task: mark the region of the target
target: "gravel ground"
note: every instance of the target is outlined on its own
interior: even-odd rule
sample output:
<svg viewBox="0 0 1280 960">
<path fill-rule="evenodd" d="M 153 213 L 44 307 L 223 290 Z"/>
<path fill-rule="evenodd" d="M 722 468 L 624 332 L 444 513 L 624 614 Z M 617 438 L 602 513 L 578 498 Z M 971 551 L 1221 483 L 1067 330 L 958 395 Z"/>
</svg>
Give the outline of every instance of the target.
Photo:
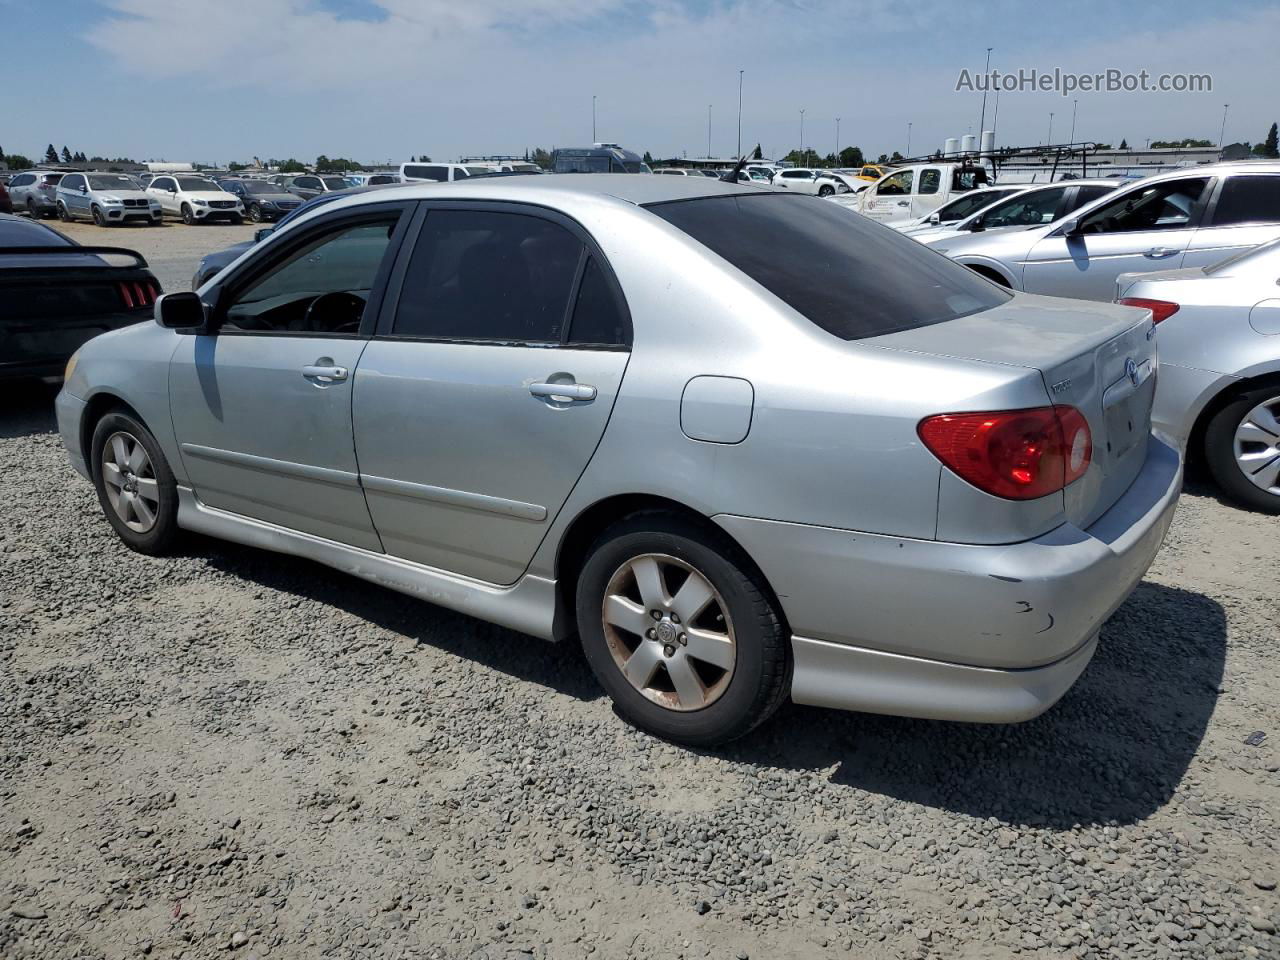
<svg viewBox="0 0 1280 960">
<path fill-rule="evenodd" d="M 157 561 L 126 551 L 101 517 L 91 489 L 66 465 L 44 390 L 11 388 L 0 397 L 0 887 L 0 958 L 32 957 L 485 958 L 871 958 L 1279 957 L 1280 731 L 1276 566 L 1280 521 L 1221 504 L 1207 486 L 1192 487 L 1149 577 L 1104 629 L 1100 651 L 1079 684 L 1048 714 L 1026 725 L 981 727 L 786 708 L 767 726 L 723 751 L 678 750 L 627 728 L 597 690 L 575 647 L 546 645 L 299 561 L 193 536 L 180 557 Z M 169 227 L 163 236 L 215 233 Z"/>
<path fill-rule="evenodd" d="M 165 292 L 190 290 L 192 275 L 200 258 L 206 254 L 252 238 L 257 229 L 270 224 L 245 223 L 239 226 L 221 223 L 213 223 L 188 227 L 180 222 L 166 220 L 161 228 L 137 224 L 105 228 L 86 222 L 62 223 L 50 220 L 45 222 L 84 245 L 116 246 L 136 250 L 144 256 Z"/>
</svg>

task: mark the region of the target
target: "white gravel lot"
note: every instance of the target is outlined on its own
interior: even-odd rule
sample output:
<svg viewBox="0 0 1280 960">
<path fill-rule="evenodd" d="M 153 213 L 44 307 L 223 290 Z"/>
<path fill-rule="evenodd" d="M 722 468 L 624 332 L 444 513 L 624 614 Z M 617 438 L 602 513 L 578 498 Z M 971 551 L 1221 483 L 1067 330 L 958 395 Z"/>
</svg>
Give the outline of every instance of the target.
<svg viewBox="0 0 1280 960">
<path fill-rule="evenodd" d="M 973 726 L 786 708 L 766 726 L 725 750 L 698 752 L 669 746 L 627 728 L 598 691 L 575 646 L 543 644 L 297 560 L 193 536 L 179 557 L 155 560 L 126 551 L 101 517 L 92 490 L 65 463 L 46 388 L 0 388 L 0 950 L 0 957 L 454 958 L 946 958 L 1279 957 L 1280 681 L 1277 570 L 1280 521 L 1220 503 L 1209 486 L 1193 482 L 1151 574 L 1105 628 L 1099 653 L 1079 683 L 1050 713 L 1024 726 Z M 124 246 L 175 242 L 154 260 L 189 278 L 197 250 L 227 243 L 250 228 L 178 227 L 105 233 Z"/>
</svg>

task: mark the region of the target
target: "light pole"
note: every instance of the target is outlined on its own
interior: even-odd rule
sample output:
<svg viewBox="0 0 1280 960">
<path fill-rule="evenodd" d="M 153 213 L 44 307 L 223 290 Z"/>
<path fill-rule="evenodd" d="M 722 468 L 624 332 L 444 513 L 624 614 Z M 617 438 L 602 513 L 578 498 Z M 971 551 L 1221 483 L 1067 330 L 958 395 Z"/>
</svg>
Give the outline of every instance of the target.
<svg viewBox="0 0 1280 960">
<path fill-rule="evenodd" d="M 596 106 L 597 96 L 593 94 L 592 99 L 592 143 L 597 142 L 596 123 Z"/>
<path fill-rule="evenodd" d="M 742 106 L 743 80 L 744 70 L 739 69 L 739 89 L 737 147 L 737 155 L 740 159 L 742 155 L 741 143 L 742 121 Z"/>
<path fill-rule="evenodd" d="M 1227 118 L 1227 112 L 1230 104 L 1224 104 L 1223 118 L 1220 133 L 1219 144 L 1220 156 L 1225 146 L 1225 126 Z"/>
<path fill-rule="evenodd" d="M 710 159 L 712 155 L 711 148 L 712 115 L 712 105 L 708 104 L 708 131 L 707 152 L 706 156 Z"/>
<path fill-rule="evenodd" d="M 1074 143 L 1074 133 L 1076 122 L 1076 118 L 1078 103 L 1078 99 L 1073 99 L 1073 107 L 1071 127 L 1071 131 L 1068 142 Z"/>
<path fill-rule="evenodd" d="M 907 158 L 911 156 L 912 122 L 908 122 L 907 136 L 906 153 Z"/>
<path fill-rule="evenodd" d="M 1050 111 L 1049 114 L 1049 123 L 1048 134 L 1046 142 L 1046 146 L 1052 144 L 1052 130 L 1053 126 L 1054 112 Z"/>
<path fill-rule="evenodd" d="M 988 78 L 984 87 L 982 103 L 982 110 L 980 122 L 979 137 L 981 137 L 985 123 L 985 114 L 987 99 L 987 91 L 986 86 L 989 86 L 989 79 L 990 73 L 989 68 L 992 46 L 986 49 L 986 65 L 985 72 Z"/>
<path fill-rule="evenodd" d="M 801 108 L 799 111 L 800 117 L 800 146 L 801 162 L 803 165 L 805 160 L 804 139 L 804 122 L 805 108 Z"/>
<path fill-rule="evenodd" d="M 835 147 L 834 155 L 836 158 L 837 165 L 839 162 L 839 146 L 840 126 L 841 118 L 838 117 L 834 119 L 836 124 Z"/>
</svg>

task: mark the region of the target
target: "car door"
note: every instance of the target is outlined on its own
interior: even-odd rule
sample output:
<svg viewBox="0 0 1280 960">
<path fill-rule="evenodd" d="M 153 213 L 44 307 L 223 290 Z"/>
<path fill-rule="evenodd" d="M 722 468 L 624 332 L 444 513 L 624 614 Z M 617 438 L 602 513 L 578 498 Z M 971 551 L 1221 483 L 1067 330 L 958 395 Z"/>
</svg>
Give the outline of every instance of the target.
<svg viewBox="0 0 1280 960">
<path fill-rule="evenodd" d="M 520 577 L 590 459 L 604 431 L 629 358 L 630 322 L 618 285 L 598 248 L 578 225 L 544 208 L 515 204 L 425 204 L 412 248 L 402 250 L 392 283 L 399 295 L 387 307 L 356 371 L 353 418 L 362 480 L 370 512 L 388 554 L 494 584 L 510 584 Z"/>
<path fill-rule="evenodd" d="M 88 206 L 85 195 L 81 191 L 81 187 L 85 185 L 85 180 L 82 174 L 70 174 L 63 177 L 56 191 L 56 195 L 72 219 L 87 216 Z"/>
<path fill-rule="evenodd" d="M 1113 299 L 1116 277 L 1121 273 L 1173 269 L 1182 265 L 1183 256 L 1202 215 L 1212 178 L 1207 176 L 1187 176 L 1138 185 L 1089 209 L 1077 220 L 1073 217 L 1032 244 L 1023 267 L 1023 289 L 1032 293 L 1106 301 Z M 1078 229 L 1069 236 L 1064 231 L 1074 220 Z"/>
<path fill-rule="evenodd" d="M 206 292 L 216 329 L 213 334 L 183 337 L 170 363 L 170 400 L 173 424 L 184 466 L 195 493 L 205 505 L 368 550 L 381 550 L 359 483 L 351 421 L 352 377 L 372 329 L 388 273 L 407 221 L 407 204 L 377 204 L 324 216 L 267 244 L 261 252 Z"/>
<path fill-rule="evenodd" d="M 882 221 L 906 219 L 910 216 L 915 174 L 914 169 L 906 169 L 893 174 L 881 180 L 864 193 L 865 199 L 862 212 L 872 219 Z"/>
<path fill-rule="evenodd" d="M 1207 266 L 1241 251 L 1269 241 L 1280 235 L 1280 173 L 1235 173 L 1220 179 L 1215 195 L 1210 203 L 1203 222 L 1190 241 L 1183 263 L 1186 267 Z"/>
<path fill-rule="evenodd" d="M 176 215 L 179 211 L 176 189 L 176 181 L 168 177 L 159 177 L 152 180 L 147 192 L 159 200 L 163 213 L 170 215 Z"/>
<path fill-rule="evenodd" d="M 939 207 L 946 198 L 946 194 L 941 192 L 942 180 L 942 169 L 934 167 L 927 167 L 920 170 L 915 183 L 915 188 L 911 196 L 910 211 L 910 217 L 923 217 Z"/>
</svg>

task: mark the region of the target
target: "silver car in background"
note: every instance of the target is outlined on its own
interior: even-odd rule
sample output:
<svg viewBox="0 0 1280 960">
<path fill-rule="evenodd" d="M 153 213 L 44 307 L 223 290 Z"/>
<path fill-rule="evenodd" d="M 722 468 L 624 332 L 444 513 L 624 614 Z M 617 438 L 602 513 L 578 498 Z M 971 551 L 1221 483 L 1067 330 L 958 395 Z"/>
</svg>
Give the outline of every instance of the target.
<svg viewBox="0 0 1280 960">
<path fill-rule="evenodd" d="M 952 238 L 1000 230 L 1021 230 L 1054 222 L 1114 191 L 1123 181 L 1117 180 L 1075 180 L 1028 187 L 955 221 L 906 232 L 919 242 L 935 246 L 942 245 Z"/>
<path fill-rule="evenodd" d="M 1122 273 L 1204 266 L 1280 236 L 1280 205 L 1276 199 L 1280 161 L 1251 161 L 1193 167 L 1136 181 L 1051 224 L 1026 230 L 948 238 L 934 248 L 990 279 L 1013 289 L 1056 296 L 1110 301 L 1114 296 L 1116 278 Z"/>
<path fill-rule="evenodd" d="M 162 297 L 155 323 L 96 338 L 77 353 L 55 407 L 71 463 L 95 485 L 107 521 L 132 549 L 161 554 L 182 528 L 317 560 L 369 580 L 546 640 L 579 637 L 593 671 L 622 714 L 644 729 L 689 744 L 715 744 L 747 732 L 786 699 L 829 707 L 968 721 L 1011 722 L 1038 715 L 1065 693 L 1093 656 L 1100 627 L 1146 572 L 1169 526 L 1182 480 L 1179 453 L 1149 432 L 1156 360 L 1150 312 L 1009 293 L 889 229 L 827 202 L 704 178 L 565 175 L 417 184 L 336 199 L 298 216 L 195 291 Z"/>
<path fill-rule="evenodd" d="M 1157 322 L 1161 361 L 1160 382 L 1153 413 L 1154 424 L 1187 447 L 1188 456 L 1201 457 L 1222 489 L 1240 503 L 1270 513 L 1280 513 L 1280 239 L 1207 267 L 1120 276 L 1116 290 L 1121 303 L 1151 310 Z"/>
<path fill-rule="evenodd" d="M 981 188 L 962 194 L 929 214 L 914 219 L 886 224 L 898 231 L 909 235 L 951 225 L 976 213 L 1007 197 L 1027 189 L 1021 185 Z"/>
<path fill-rule="evenodd" d="M 96 172 L 64 174 L 56 189 L 56 203 L 58 218 L 63 221 L 90 220 L 102 227 L 138 222 L 158 226 L 162 221 L 162 210 L 159 201 L 145 192 L 137 181 L 125 174 Z"/>
</svg>

